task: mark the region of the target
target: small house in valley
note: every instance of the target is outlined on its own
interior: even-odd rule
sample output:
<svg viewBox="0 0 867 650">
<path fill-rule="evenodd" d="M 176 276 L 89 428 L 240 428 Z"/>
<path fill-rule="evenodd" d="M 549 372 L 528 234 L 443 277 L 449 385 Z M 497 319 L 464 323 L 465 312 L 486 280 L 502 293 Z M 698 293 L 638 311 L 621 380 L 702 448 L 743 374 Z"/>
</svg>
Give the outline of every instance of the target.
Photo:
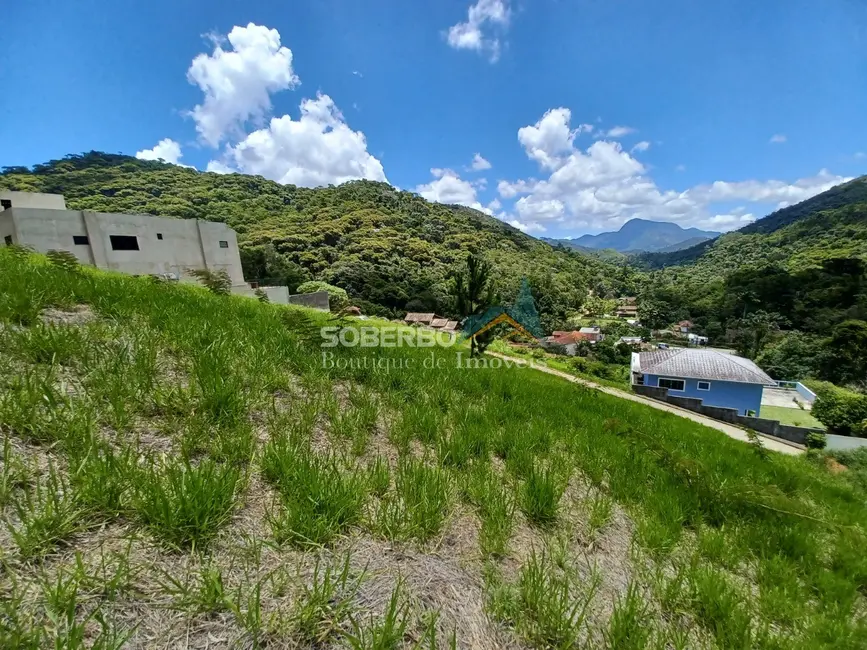
<svg viewBox="0 0 867 650">
<path fill-rule="evenodd" d="M 582 327 L 579 331 L 582 335 L 586 335 L 587 339 L 592 343 L 600 342 L 605 336 L 601 333 L 601 328 L 597 326 L 592 326 L 590 327 Z"/>
<path fill-rule="evenodd" d="M 615 312 L 617 317 L 627 319 L 638 319 L 638 309 L 636 297 L 625 297 L 619 299 L 617 307 Z"/>
<path fill-rule="evenodd" d="M 752 361 L 735 355 L 706 349 L 686 348 L 673 348 L 633 353 L 632 366 L 633 380 L 636 384 L 667 389 L 670 395 L 701 399 L 704 405 L 736 409 L 740 415 L 759 414 L 764 386 L 777 385 L 775 381 Z"/>
<path fill-rule="evenodd" d="M 405 323 L 409 325 L 426 326 L 430 326 L 433 321 L 440 318 L 433 313 L 419 313 L 411 312 L 406 314 Z"/>
</svg>

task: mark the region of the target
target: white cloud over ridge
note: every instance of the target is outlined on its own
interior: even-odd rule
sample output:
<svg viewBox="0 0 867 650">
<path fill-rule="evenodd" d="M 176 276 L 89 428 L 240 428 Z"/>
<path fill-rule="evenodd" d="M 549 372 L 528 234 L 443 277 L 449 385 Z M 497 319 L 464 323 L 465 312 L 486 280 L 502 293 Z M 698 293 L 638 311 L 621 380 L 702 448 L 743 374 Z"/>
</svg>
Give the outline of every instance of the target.
<svg viewBox="0 0 867 650">
<path fill-rule="evenodd" d="M 510 12 L 505 0 L 477 0 L 477 2 L 469 7 L 467 21 L 458 23 L 450 27 L 446 34 L 448 44 L 455 49 L 467 49 L 482 53 L 487 53 L 491 62 L 495 62 L 499 59 L 501 47 L 500 39 L 492 34 L 497 27 L 503 30 L 508 26 Z"/>
<path fill-rule="evenodd" d="M 431 168 L 431 173 L 434 178 L 431 182 L 417 186 L 414 191 L 427 200 L 444 204 L 454 204 L 466 206 L 492 215 L 494 209 L 499 206 L 499 200 L 485 208 L 477 199 L 477 185 L 462 179 L 453 169 Z"/>
<path fill-rule="evenodd" d="M 498 216 L 527 232 L 542 231 L 553 226 L 562 231 L 598 231 L 616 229 L 632 217 L 676 222 L 682 225 L 727 230 L 738 228 L 754 220 L 761 209 L 716 212 L 715 203 L 746 202 L 779 207 L 804 200 L 849 179 L 822 169 L 813 177 L 803 178 L 791 183 L 777 180 L 718 181 L 681 191 L 661 190 L 649 176 L 649 169 L 630 154 L 648 151 L 650 143 L 642 140 L 626 153 L 619 142 L 610 139 L 598 140 L 584 150 L 576 146 L 575 139 L 584 129 L 584 124 L 574 130 L 570 125 L 572 111 L 561 106 L 547 111 L 536 123 L 518 129 L 518 139 L 529 159 L 537 163 L 549 177 L 542 179 L 500 180 L 496 186 L 502 199 L 517 199 L 512 207 L 518 218 L 506 213 Z M 609 138 L 634 132 L 631 127 L 615 127 L 607 132 Z"/>
<path fill-rule="evenodd" d="M 272 118 L 268 126 L 251 133 L 240 142 L 226 149 L 225 159 L 227 167 L 249 174 L 261 175 L 281 183 L 310 187 L 341 183 L 356 179 L 387 181 L 381 162 L 367 152 L 366 138 L 362 132 L 352 130 L 345 122 L 342 114 L 329 96 L 320 94 L 314 99 L 303 99 L 300 108 L 300 118 L 295 120 L 289 115 Z"/>
<path fill-rule="evenodd" d="M 159 141 L 152 149 L 148 149 L 136 152 L 135 157 L 142 160 L 162 160 L 183 167 L 191 168 L 191 166 L 182 164 L 179 161 L 182 156 L 181 145 L 168 137 Z"/>
<path fill-rule="evenodd" d="M 286 114 L 266 121 L 272 110 L 272 94 L 298 87 L 300 80 L 293 70 L 293 52 L 282 44 L 278 30 L 250 23 L 246 27 L 234 26 L 225 39 L 212 37 L 215 44 L 212 54 L 202 53 L 194 58 L 187 73 L 188 80 L 202 90 L 205 99 L 190 112 L 202 142 L 213 148 L 225 145 L 220 156 L 208 163 L 207 170 L 218 173 L 238 172 L 261 175 L 281 183 L 312 187 L 362 179 L 387 181 L 381 162 L 368 152 L 364 133 L 351 128 L 331 98 L 323 92 L 301 101 L 298 120 Z M 250 133 L 247 128 L 250 123 L 258 127 Z M 172 148 L 162 147 L 172 154 Z"/>
<path fill-rule="evenodd" d="M 234 26 L 227 36 L 231 49 L 225 50 L 217 41 L 212 54 L 200 54 L 194 58 L 187 73 L 188 80 L 204 92 L 204 102 L 192 108 L 191 114 L 201 137 L 208 145 L 215 147 L 228 136 L 240 133 L 243 126 L 249 120 L 261 120 L 271 109 L 271 93 L 296 87 L 300 82 L 292 67 L 293 55 L 290 49 L 281 45 L 280 35 L 277 30 L 249 23 L 246 27 Z"/>
</svg>

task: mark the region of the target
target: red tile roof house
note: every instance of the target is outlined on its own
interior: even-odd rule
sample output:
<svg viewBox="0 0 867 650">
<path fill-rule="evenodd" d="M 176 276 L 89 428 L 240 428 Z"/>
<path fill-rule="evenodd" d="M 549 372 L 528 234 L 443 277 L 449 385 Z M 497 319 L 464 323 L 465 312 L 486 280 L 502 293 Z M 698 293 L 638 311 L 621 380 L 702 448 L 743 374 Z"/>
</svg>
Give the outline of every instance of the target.
<svg viewBox="0 0 867 650">
<path fill-rule="evenodd" d="M 590 335 L 576 331 L 554 331 L 552 335 L 543 339 L 540 343 L 543 348 L 550 349 L 562 349 L 564 354 L 571 356 L 577 355 L 577 344 L 582 341 L 593 342 Z"/>
</svg>

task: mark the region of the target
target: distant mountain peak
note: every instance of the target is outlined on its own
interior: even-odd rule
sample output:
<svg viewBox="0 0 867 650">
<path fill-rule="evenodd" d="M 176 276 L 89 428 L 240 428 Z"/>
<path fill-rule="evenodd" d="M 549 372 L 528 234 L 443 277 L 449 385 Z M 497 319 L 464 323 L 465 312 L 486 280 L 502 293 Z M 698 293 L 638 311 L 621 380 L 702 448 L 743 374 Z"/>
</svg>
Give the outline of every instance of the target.
<svg viewBox="0 0 867 650">
<path fill-rule="evenodd" d="M 613 249 L 620 252 L 647 252 L 679 250 L 679 245 L 683 244 L 687 247 L 703 241 L 717 237 L 721 233 L 710 231 L 705 231 L 695 228 L 683 228 L 676 223 L 637 218 L 633 218 L 624 223 L 618 231 L 601 233 L 596 235 L 584 235 L 576 239 L 544 240 L 550 243 L 561 243 L 567 247 L 597 249 Z"/>
</svg>

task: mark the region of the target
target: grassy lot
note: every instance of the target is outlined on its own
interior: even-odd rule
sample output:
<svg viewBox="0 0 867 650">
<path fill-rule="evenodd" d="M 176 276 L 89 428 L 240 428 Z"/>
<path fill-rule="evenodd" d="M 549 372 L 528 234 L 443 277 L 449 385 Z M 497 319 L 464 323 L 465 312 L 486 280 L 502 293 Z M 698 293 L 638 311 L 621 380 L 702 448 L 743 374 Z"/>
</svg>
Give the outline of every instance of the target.
<svg viewBox="0 0 867 650">
<path fill-rule="evenodd" d="M 792 408 L 761 405 L 760 417 L 773 420 L 777 420 L 783 424 L 798 426 L 820 428 L 825 429 L 823 424 L 813 417 L 810 411 L 797 408 Z"/>
<path fill-rule="evenodd" d="M 681 418 L 526 369 L 467 365 L 465 349 L 320 347 L 327 316 L 145 279 L 62 268 L 0 248 L 0 509 L 0 648 L 177 647 L 521 648 L 862 648 L 867 646 L 864 593 L 867 588 L 867 513 L 862 485 L 803 459 L 767 453 Z"/>
</svg>

